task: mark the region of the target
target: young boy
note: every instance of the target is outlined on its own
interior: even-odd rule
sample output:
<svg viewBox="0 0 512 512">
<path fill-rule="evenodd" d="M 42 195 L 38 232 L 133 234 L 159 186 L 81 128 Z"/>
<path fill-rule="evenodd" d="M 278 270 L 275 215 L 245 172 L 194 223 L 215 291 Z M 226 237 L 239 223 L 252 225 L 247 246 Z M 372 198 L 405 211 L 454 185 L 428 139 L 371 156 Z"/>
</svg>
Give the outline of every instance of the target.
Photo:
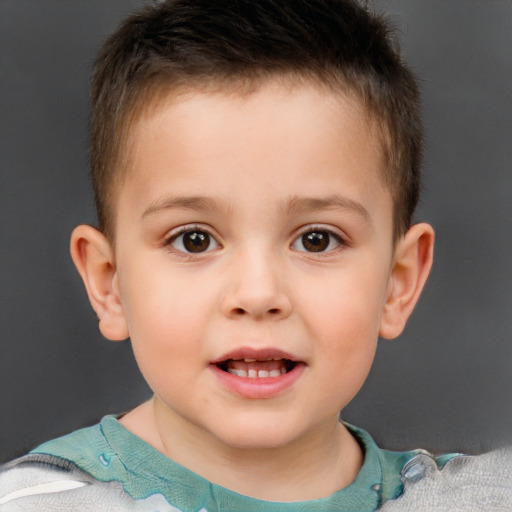
<svg viewBox="0 0 512 512">
<path fill-rule="evenodd" d="M 411 225 L 419 191 L 422 133 L 416 82 L 394 48 L 386 24 L 352 0 L 225 1 L 174 0 L 147 7 L 126 20 L 104 45 L 96 62 L 92 94 L 91 171 L 100 227 L 81 225 L 72 233 L 71 252 L 105 337 L 117 341 L 130 337 L 139 368 L 155 394 L 152 399 L 121 417 L 107 416 L 100 424 L 49 442 L 3 469 L 0 505 L 7 510 L 38 508 L 49 499 L 53 507 L 100 508 L 180 511 L 373 510 L 402 493 L 402 481 L 417 465 L 417 452 L 394 453 L 379 449 L 366 432 L 340 422 L 339 413 L 361 388 L 373 360 L 378 336 L 392 339 L 400 334 L 419 297 L 431 267 L 435 233 L 427 223 Z"/>
</svg>

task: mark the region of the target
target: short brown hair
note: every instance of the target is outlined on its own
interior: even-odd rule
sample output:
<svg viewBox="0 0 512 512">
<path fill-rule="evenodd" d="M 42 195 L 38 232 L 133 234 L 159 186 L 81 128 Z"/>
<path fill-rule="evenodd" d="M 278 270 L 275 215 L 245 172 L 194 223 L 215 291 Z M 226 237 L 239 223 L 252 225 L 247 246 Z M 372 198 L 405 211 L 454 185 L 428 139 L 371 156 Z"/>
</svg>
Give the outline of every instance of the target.
<svg viewBox="0 0 512 512">
<path fill-rule="evenodd" d="M 393 196 L 394 236 L 395 240 L 409 228 L 418 199 L 423 138 L 418 88 L 414 75 L 401 59 L 388 24 L 382 16 L 374 14 L 355 0 L 168 0 L 145 7 L 127 18 L 102 46 L 95 63 L 92 87 L 91 146 L 90 151 L 91 173 L 100 229 L 109 237 L 113 235 L 115 184 L 121 173 L 125 138 L 137 112 L 163 89 L 181 88 L 200 89 L 254 85 L 269 78 L 288 75 L 315 81 L 333 89 L 355 93 L 379 124 L 386 165 L 385 179 Z"/>
</svg>

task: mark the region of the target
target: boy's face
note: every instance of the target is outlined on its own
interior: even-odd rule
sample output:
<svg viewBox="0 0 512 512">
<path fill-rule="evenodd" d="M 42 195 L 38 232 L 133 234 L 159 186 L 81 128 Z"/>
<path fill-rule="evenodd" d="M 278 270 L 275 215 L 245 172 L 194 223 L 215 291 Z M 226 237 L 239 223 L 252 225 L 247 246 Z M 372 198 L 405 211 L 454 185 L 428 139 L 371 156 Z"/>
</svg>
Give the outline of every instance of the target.
<svg viewBox="0 0 512 512">
<path fill-rule="evenodd" d="M 339 413 L 363 385 L 373 359 L 384 307 L 389 292 L 394 253 L 392 242 L 392 198 L 382 179 L 384 162 L 377 138 L 357 102 L 305 85 L 292 88 L 270 83 L 251 95 L 193 94 L 163 105 L 134 124 L 130 169 L 116 199 L 116 288 L 139 367 L 154 393 L 168 424 L 235 446 L 259 448 L 281 446 L 337 424 Z"/>
</svg>

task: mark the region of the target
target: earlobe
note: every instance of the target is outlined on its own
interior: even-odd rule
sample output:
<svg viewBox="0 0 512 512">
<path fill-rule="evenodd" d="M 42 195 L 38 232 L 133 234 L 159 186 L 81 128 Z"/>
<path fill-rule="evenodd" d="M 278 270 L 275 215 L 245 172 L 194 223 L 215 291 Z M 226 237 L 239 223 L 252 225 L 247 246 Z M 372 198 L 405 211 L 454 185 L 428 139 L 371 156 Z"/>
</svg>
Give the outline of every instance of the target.
<svg viewBox="0 0 512 512">
<path fill-rule="evenodd" d="M 434 233 L 433 229 L 429 224 L 421 223 L 412 226 L 398 243 L 395 252 L 395 257 L 391 274 L 388 291 L 381 321 L 379 335 L 384 338 L 391 339 L 400 335 L 420 296 L 428 277 L 433 263 Z"/>
<path fill-rule="evenodd" d="M 87 225 L 79 225 L 72 233 L 70 245 L 70 250 L 73 261 L 84 283 L 91 304 L 99 320 L 99 327 L 102 334 L 107 338 L 114 341 L 123 340 L 129 336 L 121 301 L 113 250 L 107 238 L 95 228 Z"/>
</svg>

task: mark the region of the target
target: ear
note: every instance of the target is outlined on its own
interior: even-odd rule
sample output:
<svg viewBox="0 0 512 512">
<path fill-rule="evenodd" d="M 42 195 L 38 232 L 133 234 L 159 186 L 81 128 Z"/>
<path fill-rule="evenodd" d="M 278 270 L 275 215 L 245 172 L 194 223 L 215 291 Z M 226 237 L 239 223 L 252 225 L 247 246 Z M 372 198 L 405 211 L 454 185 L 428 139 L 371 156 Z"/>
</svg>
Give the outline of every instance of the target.
<svg viewBox="0 0 512 512">
<path fill-rule="evenodd" d="M 430 225 L 423 223 L 413 225 L 397 244 L 386 300 L 381 321 L 379 335 L 384 338 L 391 339 L 400 335 L 420 296 L 432 267 L 434 242 L 434 230 Z"/>
<path fill-rule="evenodd" d="M 119 287 L 113 250 L 107 238 L 98 230 L 88 225 L 79 225 L 72 233 L 70 245 L 70 250 L 73 261 L 83 281 L 91 304 L 99 320 L 99 329 L 106 338 L 115 341 L 126 339 L 129 335 L 120 297 Z"/>
</svg>

